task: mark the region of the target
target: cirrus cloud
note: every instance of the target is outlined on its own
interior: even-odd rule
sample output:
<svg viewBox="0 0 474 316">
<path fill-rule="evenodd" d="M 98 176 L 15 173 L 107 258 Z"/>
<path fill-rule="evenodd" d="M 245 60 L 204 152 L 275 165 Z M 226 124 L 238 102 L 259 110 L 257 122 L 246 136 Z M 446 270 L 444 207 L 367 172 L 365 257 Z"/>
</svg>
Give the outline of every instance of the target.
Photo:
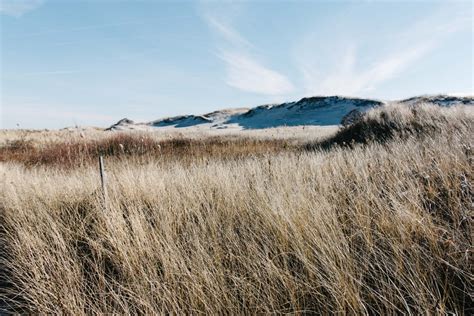
<svg viewBox="0 0 474 316">
<path fill-rule="evenodd" d="M 293 84 L 283 75 L 271 69 L 267 68 L 251 57 L 241 53 L 225 52 L 219 57 L 226 62 L 227 68 L 227 74 L 226 83 L 230 86 L 238 89 L 244 91 L 267 95 L 283 95 L 292 92 L 294 88 Z"/>
<path fill-rule="evenodd" d="M 0 13 L 3 14 L 16 17 L 20 17 L 25 14 L 41 6 L 45 2 L 42 0 L 0 0 Z"/>
<path fill-rule="evenodd" d="M 206 22 L 213 33 L 217 35 L 218 39 L 218 57 L 225 62 L 226 68 L 226 84 L 231 87 L 238 89 L 242 91 L 265 95 L 281 96 L 294 91 L 294 87 L 290 80 L 284 75 L 275 70 L 264 65 L 261 61 L 254 57 L 248 52 L 256 49 L 254 45 L 221 18 L 208 14 L 204 14 L 203 18 Z"/>
</svg>

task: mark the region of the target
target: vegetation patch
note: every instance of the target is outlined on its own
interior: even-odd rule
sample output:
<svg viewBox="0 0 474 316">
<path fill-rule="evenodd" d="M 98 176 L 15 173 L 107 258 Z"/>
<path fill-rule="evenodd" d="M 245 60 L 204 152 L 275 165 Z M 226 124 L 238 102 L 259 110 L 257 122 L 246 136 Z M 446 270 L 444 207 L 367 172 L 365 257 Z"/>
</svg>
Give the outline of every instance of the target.
<svg viewBox="0 0 474 316">
<path fill-rule="evenodd" d="M 290 141 L 284 140 L 231 137 L 211 137 L 199 139 L 185 138 L 173 138 L 165 140 L 158 140 L 145 134 L 115 133 L 100 140 L 84 140 L 64 141 L 44 144 L 36 147 L 32 141 L 19 139 L 7 143 L 0 148 L 0 162 L 17 162 L 29 167 L 42 166 L 51 166 L 65 168 L 72 168 L 96 163 L 99 156 L 103 156 L 111 158 L 126 159 L 132 157 L 144 160 L 155 160 L 166 161 L 177 159 L 186 162 L 207 159 L 236 159 L 252 155 L 267 154 L 285 151 L 295 147 Z"/>
<path fill-rule="evenodd" d="M 368 144 L 374 142 L 383 143 L 395 139 L 401 139 L 405 140 L 411 137 L 419 138 L 432 137 L 437 134 L 442 133 L 450 134 L 457 133 L 462 133 L 472 129 L 473 120 L 473 112 L 462 106 L 451 108 L 444 108 L 433 105 L 418 105 L 394 104 L 375 108 L 363 114 L 357 115 L 353 115 L 353 119 L 349 123 L 344 125 L 334 136 L 331 136 L 324 140 L 310 143 L 305 146 L 306 149 L 326 149 L 335 146 L 351 146 L 355 144 Z"/>
</svg>

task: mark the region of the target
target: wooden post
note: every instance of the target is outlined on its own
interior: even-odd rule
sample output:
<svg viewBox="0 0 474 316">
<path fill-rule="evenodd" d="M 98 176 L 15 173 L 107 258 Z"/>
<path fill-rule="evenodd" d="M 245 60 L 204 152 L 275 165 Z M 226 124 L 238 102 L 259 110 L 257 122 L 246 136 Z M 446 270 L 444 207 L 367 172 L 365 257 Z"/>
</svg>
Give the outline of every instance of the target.
<svg viewBox="0 0 474 316">
<path fill-rule="evenodd" d="M 107 201 L 106 180 L 105 175 L 105 170 L 103 156 L 99 156 L 99 167 L 100 171 L 101 185 L 104 202 L 105 205 Z"/>
</svg>

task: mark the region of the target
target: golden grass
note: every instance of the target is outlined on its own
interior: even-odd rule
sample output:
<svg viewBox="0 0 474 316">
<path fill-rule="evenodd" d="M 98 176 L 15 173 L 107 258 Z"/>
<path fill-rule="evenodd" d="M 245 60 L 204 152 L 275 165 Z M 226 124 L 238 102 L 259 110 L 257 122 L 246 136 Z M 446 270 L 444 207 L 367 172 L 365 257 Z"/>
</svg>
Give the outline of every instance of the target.
<svg viewBox="0 0 474 316">
<path fill-rule="evenodd" d="M 318 139 L 333 134 L 338 128 L 334 126 L 304 126 L 300 127 L 279 127 L 260 130 L 216 129 L 205 130 L 193 127 L 189 128 L 177 128 L 173 129 L 169 128 L 151 128 L 148 130 L 132 130 L 126 131 L 127 134 L 136 137 L 140 137 L 144 136 L 152 138 L 156 141 L 160 141 L 176 139 L 184 139 L 201 140 L 214 137 L 223 137 L 227 138 L 238 137 L 251 138 L 260 140 L 275 139 L 305 141 Z M 101 141 L 108 138 L 117 132 L 106 131 L 95 128 L 84 128 L 79 127 L 59 130 L 0 130 L 0 147 L 19 141 L 31 143 L 37 147 L 41 147 L 56 143 L 62 143 L 88 141 Z"/>
<path fill-rule="evenodd" d="M 411 137 L 420 138 L 432 137 L 439 134 L 454 133 L 467 133 L 473 129 L 474 118 L 472 109 L 470 107 L 460 106 L 455 108 L 439 107 L 427 104 L 422 104 L 414 106 L 402 106 L 398 104 L 391 104 L 386 106 L 373 109 L 364 115 L 357 118 L 350 125 L 343 128 L 334 135 L 330 135 L 324 140 L 306 144 L 308 149 L 323 148 L 327 148 L 335 146 L 351 146 L 358 143 L 367 144 L 373 142 L 385 142 L 395 139 L 406 139 Z"/>
<path fill-rule="evenodd" d="M 155 138 L 144 134 L 132 134 L 120 132 L 110 134 L 106 137 L 100 139 L 84 140 L 77 140 L 65 142 L 55 142 L 36 146 L 32 141 L 18 140 L 7 142 L 0 150 L 0 162 L 16 162 L 29 167 L 48 166 L 66 169 L 75 168 L 96 163 L 100 155 L 116 160 L 126 160 L 132 158 L 136 164 L 151 161 L 164 163 L 178 160 L 182 163 L 189 163 L 206 160 L 223 160 L 238 159 L 243 157 L 274 153 L 296 149 L 297 143 L 289 140 L 263 139 L 225 136 L 217 137 L 209 137 L 201 139 L 183 138 L 176 138 L 159 141 Z"/>
<path fill-rule="evenodd" d="M 450 113 L 452 121 L 427 137 L 419 137 L 422 132 L 382 143 L 374 141 L 348 148 L 335 147 L 325 151 L 298 149 L 247 155 L 232 159 L 207 158 L 190 161 L 128 158 L 107 160 L 108 202 L 103 204 L 97 168 L 92 165 L 63 169 L 41 164 L 31 169 L 20 162 L 9 161 L 1 163 L 0 224 L 2 285 L 0 291 L 4 309 L 34 313 L 99 314 L 171 313 L 176 314 L 332 313 L 349 314 L 449 313 L 471 314 L 473 305 L 472 241 L 473 113 L 469 108 L 440 109 L 426 108 L 433 117 Z M 402 107 L 384 110 L 402 113 L 409 110 Z"/>
</svg>

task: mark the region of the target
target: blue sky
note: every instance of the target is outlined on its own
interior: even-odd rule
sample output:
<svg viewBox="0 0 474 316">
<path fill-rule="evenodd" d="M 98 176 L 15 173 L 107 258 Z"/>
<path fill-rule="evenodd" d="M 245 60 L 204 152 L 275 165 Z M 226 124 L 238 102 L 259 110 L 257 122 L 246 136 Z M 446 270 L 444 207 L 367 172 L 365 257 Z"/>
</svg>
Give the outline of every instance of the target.
<svg viewBox="0 0 474 316">
<path fill-rule="evenodd" d="M 304 96 L 341 94 L 351 96 L 393 99 L 432 93 L 473 94 L 473 7 L 471 1 L 349 1 L 246 1 L 148 1 L 0 0 L 1 36 L 1 128 L 58 128 L 75 125 L 107 126 L 124 117 L 144 121 L 180 114 L 201 113 L 228 107 L 248 107 L 268 103 L 296 100 Z"/>
</svg>

